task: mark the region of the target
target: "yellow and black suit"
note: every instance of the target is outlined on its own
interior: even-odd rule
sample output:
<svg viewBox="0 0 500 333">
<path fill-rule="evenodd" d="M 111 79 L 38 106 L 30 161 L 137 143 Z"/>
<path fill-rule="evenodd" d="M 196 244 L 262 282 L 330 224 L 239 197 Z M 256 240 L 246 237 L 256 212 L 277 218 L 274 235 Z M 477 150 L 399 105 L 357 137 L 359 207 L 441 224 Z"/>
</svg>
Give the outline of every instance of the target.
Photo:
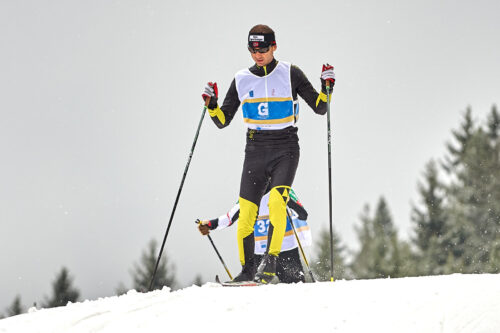
<svg viewBox="0 0 500 333">
<path fill-rule="evenodd" d="M 253 235 L 255 222 L 258 212 L 259 203 L 269 185 L 270 191 L 269 205 L 270 223 L 268 242 L 268 254 L 272 256 L 279 256 L 285 231 L 287 218 L 286 207 L 289 196 L 289 190 L 292 185 L 299 162 L 300 152 L 296 126 L 289 126 L 285 128 L 268 130 L 248 129 L 243 167 L 240 186 L 240 211 L 237 235 L 238 246 L 242 267 L 253 265 L 254 240 Z M 313 110 L 316 114 L 326 114 L 326 96 L 324 92 L 318 93 L 301 70 L 295 66 L 290 67 L 290 79 L 293 101 L 297 100 L 299 94 Z M 241 103 L 241 96 L 238 96 L 237 85 L 234 79 L 224 100 L 223 105 L 219 108 L 216 99 L 212 99 L 209 105 L 209 112 L 214 123 L 220 128 L 228 126 Z M 253 74 L 260 77 L 269 76 L 279 63 L 274 59 L 271 63 L 263 67 L 254 66 L 248 69 Z"/>
</svg>

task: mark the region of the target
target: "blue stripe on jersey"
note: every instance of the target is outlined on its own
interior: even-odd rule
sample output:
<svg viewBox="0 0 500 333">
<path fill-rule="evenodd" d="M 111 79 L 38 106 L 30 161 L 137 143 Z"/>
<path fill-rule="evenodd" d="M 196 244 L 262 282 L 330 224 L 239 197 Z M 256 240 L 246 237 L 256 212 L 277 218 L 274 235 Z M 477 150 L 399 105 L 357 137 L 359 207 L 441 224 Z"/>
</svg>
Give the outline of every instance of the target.
<svg viewBox="0 0 500 333">
<path fill-rule="evenodd" d="M 307 222 L 303 220 L 297 219 L 295 219 L 294 222 L 295 222 L 294 224 L 296 229 L 306 226 L 307 226 Z M 287 219 L 287 223 L 285 232 L 292 230 L 292 227 L 289 221 L 289 219 Z"/>
<path fill-rule="evenodd" d="M 256 120 L 264 120 L 281 119 L 286 118 L 293 115 L 293 101 L 276 101 L 256 103 L 248 102 L 243 104 L 242 108 L 243 112 L 243 117 L 246 118 Z"/>
</svg>

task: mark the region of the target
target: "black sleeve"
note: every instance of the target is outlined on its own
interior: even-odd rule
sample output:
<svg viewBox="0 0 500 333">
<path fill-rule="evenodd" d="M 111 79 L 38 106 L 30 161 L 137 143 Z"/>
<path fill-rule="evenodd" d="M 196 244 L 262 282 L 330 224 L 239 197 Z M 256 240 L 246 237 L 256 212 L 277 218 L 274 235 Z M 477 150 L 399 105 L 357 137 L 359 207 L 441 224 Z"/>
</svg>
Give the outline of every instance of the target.
<svg viewBox="0 0 500 333">
<path fill-rule="evenodd" d="M 304 207 L 298 203 L 296 202 L 291 198 L 290 199 L 287 204 L 289 208 L 293 210 L 298 214 L 298 218 L 301 220 L 307 220 L 308 214 Z"/>
<path fill-rule="evenodd" d="M 209 227 L 210 230 L 213 230 L 217 228 L 218 227 L 218 223 L 219 219 L 217 218 L 210 220 Z"/>
<path fill-rule="evenodd" d="M 223 113 L 225 118 L 225 122 L 221 123 L 217 117 L 211 117 L 214 122 L 218 128 L 223 128 L 229 125 L 238 109 L 240 105 L 240 101 L 239 100 L 238 95 L 236 87 L 234 78 L 226 94 L 225 98 L 221 107 L 220 108 Z M 215 104 L 215 106 L 209 105 L 209 109 L 213 109 L 217 107 Z"/>
<path fill-rule="evenodd" d="M 323 115 L 327 112 L 326 103 L 320 100 L 317 104 L 319 94 L 314 88 L 306 76 L 300 68 L 292 64 L 291 69 L 291 75 L 292 89 L 294 100 L 297 98 L 297 93 L 309 105 L 314 112 L 318 114 Z"/>
</svg>

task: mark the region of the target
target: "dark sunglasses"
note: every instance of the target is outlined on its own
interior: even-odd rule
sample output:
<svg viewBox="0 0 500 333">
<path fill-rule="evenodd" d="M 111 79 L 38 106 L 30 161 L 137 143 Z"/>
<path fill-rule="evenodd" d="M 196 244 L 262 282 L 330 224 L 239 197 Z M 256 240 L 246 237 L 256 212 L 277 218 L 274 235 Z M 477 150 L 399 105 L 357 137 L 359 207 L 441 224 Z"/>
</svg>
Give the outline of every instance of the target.
<svg viewBox="0 0 500 333">
<path fill-rule="evenodd" d="M 253 54 L 258 53 L 266 53 L 270 50 L 270 46 L 268 47 L 262 47 L 258 49 L 255 49 L 249 46 L 248 47 L 249 52 Z"/>
</svg>

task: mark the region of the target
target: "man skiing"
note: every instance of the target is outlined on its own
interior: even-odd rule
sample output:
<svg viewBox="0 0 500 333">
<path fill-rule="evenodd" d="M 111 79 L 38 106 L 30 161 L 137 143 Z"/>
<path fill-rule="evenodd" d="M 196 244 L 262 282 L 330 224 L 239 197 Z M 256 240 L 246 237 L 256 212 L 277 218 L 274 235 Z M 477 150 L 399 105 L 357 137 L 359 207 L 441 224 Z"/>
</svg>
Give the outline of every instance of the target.
<svg viewBox="0 0 500 333">
<path fill-rule="evenodd" d="M 284 238 L 279 256 L 277 261 L 276 274 L 280 282 L 285 283 L 290 283 L 305 282 L 305 277 L 302 265 L 300 260 L 297 241 L 289 219 L 288 219 Z M 255 247 L 254 254 L 254 262 L 257 264 L 261 261 L 267 249 L 268 242 L 269 212 L 268 204 L 269 200 L 269 191 L 262 198 L 260 204 L 254 230 Z M 290 216 L 293 222 L 300 241 L 303 246 L 310 246 L 312 240 L 310 229 L 307 223 L 307 212 L 297 198 L 293 190 L 290 190 L 290 199 L 287 204 L 289 209 Z M 225 214 L 217 218 L 209 220 L 201 220 L 197 226 L 202 235 L 208 235 L 211 230 L 222 230 L 238 222 L 240 211 L 240 206 L 238 202 Z"/>
<path fill-rule="evenodd" d="M 286 207 L 289 197 L 289 193 L 297 168 L 300 156 L 296 123 L 298 119 L 298 96 L 302 97 L 315 113 L 323 115 L 327 112 L 327 81 L 332 88 L 336 79 L 331 65 L 324 65 L 321 74 L 322 88 L 320 94 L 315 90 L 303 72 L 296 66 L 289 63 L 275 60 L 274 53 L 277 48 L 274 31 L 266 25 L 256 25 L 250 31 L 248 37 L 248 49 L 255 64 L 236 73 L 223 102 L 222 106 L 218 107 L 218 89 L 216 83 L 208 82 L 202 95 L 205 101 L 209 99 L 208 110 L 212 120 L 220 128 L 228 126 L 241 104 L 244 121 L 248 129 L 246 141 L 245 156 L 240 186 L 239 202 L 240 208 L 239 222 L 237 228 L 237 241 L 242 271 L 232 281 L 253 280 L 260 283 L 269 283 L 276 274 L 276 263 L 281 249 L 286 227 Z M 256 273 L 253 255 L 255 241 L 254 236 L 254 227 L 260 202 L 269 179 L 271 187 L 269 194 L 269 245 Z"/>
</svg>

